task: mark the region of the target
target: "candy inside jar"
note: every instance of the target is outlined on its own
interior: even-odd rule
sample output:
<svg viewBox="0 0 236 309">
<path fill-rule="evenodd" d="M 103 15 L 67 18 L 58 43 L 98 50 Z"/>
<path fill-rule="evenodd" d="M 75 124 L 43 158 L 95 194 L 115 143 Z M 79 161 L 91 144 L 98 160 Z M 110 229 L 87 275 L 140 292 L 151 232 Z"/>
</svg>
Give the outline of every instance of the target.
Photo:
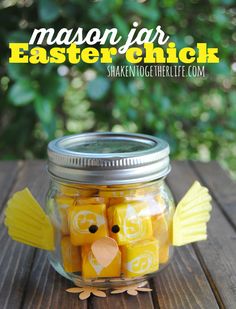
<svg viewBox="0 0 236 309">
<path fill-rule="evenodd" d="M 8 202 L 5 212 L 5 224 L 12 239 L 33 247 L 49 251 L 49 258 L 52 265 L 60 274 L 71 280 L 78 286 L 97 286 L 101 288 L 118 287 L 138 283 L 156 274 L 170 261 L 172 254 L 172 246 L 181 246 L 194 242 L 207 239 L 207 223 L 210 219 L 211 197 L 207 189 L 196 180 L 175 208 L 172 197 L 164 181 L 165 177 L 170 172 L 169 155 L 169 147 L 166 142 L 154 137 L 140 134 L 90 133 L 63 137 L 50 142 L 48 146 L 48 171 L 50 175 L 51 183 L 48 194 L 45 212 L 28 188 L 15 193 Z"/>
<path fill-rule="evenodd" d="M 92 185 L 64 183 L 54 181 L 49 193 L 48 204 L 48 214 L 53 224 L 56 234 L 57 249 L 50 254 L 50 260 L 53 266 L 63 275 L 80 284 L 89 282 L 94 284 L 102 282 L 107 284 L 128 282 L 134 280 L 143 280 L 144 276 L 155 273 L 168 263 L 172 255 L 171 238 L 171 228 L 174 209 L 174 204 L 170 193 L 163 180 L 149 182 L 123 185 Z"/>
</svg>

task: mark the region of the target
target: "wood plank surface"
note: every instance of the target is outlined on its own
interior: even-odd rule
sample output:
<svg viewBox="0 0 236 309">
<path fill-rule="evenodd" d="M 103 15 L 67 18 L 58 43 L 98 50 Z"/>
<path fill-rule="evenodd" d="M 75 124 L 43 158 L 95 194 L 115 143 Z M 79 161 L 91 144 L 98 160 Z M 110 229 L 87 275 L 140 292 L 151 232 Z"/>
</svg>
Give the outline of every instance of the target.
<svg viewBox="0 0 236 309">
<path fill-rule="evenodd" d="M 47 252 L 42 250 L 36 249 L 14 242 L 6 235 L 5 242 L 9 243 L 9 247 L 14 248 L 12 255 L 18 256 L 16 266 L 15 263 L 15 258 L 11 261 L 12 269 L 8 274 L 8 278 L 11 279 L 11 271 L 17 276 L 21 273 L 21 280 L 17 277 L 13 280 L 17 283 L 17 286 L 12 288 L 8 296 L 8 300 L 4 306 L 8 309 L 26 308 L 29 309 L 40 308 L 44 309 L 51 308 L 64 308 L 68 309 L 73 308 L 87 308 L 87 301 L 80 302 L 77 297 L 64 291 L 71 286 L 70 282 L 56 273 L 50 265 L 47 258 Z M 49 184 L 48 176 L 46 172 L 46 168 L 45 161 L 30 161 L 25 163 L 23 169 L 18 177 L 15 187 L 13 188 L 13 192 L 21 189 L 26 186 L 28 186 L 35 197 L 42 206 L 44 206 L 46 194 Z M 8 263 L 7 258 L 8 254 L 6 252 L 6 263 Z"/>
<path fill-rule="evenodd" d="M 89 301 L 90 308 L 99 309 L 122 309 L 120 308 L 127 309 L 151 309 L 158 308 L 158 303 L 156 302 L 153 303 L 152 296 L 150 292 L 146 293 L 140 293 L 136 296 L 131 296 L 126 293 L 111 295 L 108 291 L 107 293 L 107 297 L 105 298 L 100 298 L 92 297 Z"/>
<path fill-rule="evenodd" d="M 160 308 L 171 309 L 184 309 L 201 308 L 216 309 L 218 306 L 211 288 L 208 282 L 195 253 L 191 246 L 187 246 L 179 248 L 175 248 L 174 256 L 173 259 L 169 265 L 159 273 L 156 276 L 153 280 L 154 284 L 152 286 L 157 294 L 158 302 Z"/>
<path fill-rule="evenodd" d="M 175 248 L 175 252 L 173 260 L 165 270 L 161 272 L 153 279 L 154 283 L 154 288 L 157 294 L 160 308 L 176 308 L 180 309 L 191 308 L 218 308 L 219 306 L 215 298 L 211 287 L 208 281 L 195 252 L 191 245 L 180 247 Z M 177 201 L 183 196 L 187 188 L 184 188 L 181 193 L 182 195 L 178 194 L 177 182 L 179 187 L 183 186 L 182 177 L 183 179 L 186 171 L 178 170 L 178 173 L 175 173 L 175 163 L 171 172 L 167 179 L 168 184 Z"/>
<path fill-rule="evenodd" d="M 0 272 L 1 276 L 0 289 L 0 309 L 64 309 L 81 308 L 98 309 L 155 308 L 177 309 L 206 308 L 236 308 L 236 281 L 235 266 L 236 248 L 235 243 L 236 237 L 234 227 L 235 227 L 236 195 L 235 185 L 225 172 L 214 162 L 205 164 L 201 163 L 174 162 L 171 174 L 168 178 L 168 182 L 177 200 L 179 200 L 195 179 L 199 179 L 208 186 L 214 197 L 212 217 L 208 228 L 209 238 L 206 242 L 201 242 L 193 245 L 177 248 L 174 257 L 169 266 L 150 281 L 150 285 L 153 289 L 153 293 L 141 293 L 136 297 L 130 296 L 126 294 L 110 295 L 105 299 L 92 297 L 88 300 L 80 301 L 77 295 L 64 292 L 74 284 L 57 274 L 50 265 L 45 251 L 36 249 L 14 242 L 9 238 L 3 225 L 5 204 L 7 199 L 16 191 L 28 185 L 40 204 L 44 204 L 45 195 L 48 188 L 48 176 L 45 169 L 45 161 L 11 162 L 0 162 L 0 241 L 2 249 L 0 253 Z"/>
<path fill-rule="evenodd" d="M 229 222 L 236 228 L 236 182 L 231 179 L 228 172 L 221 167 L 217 162 L 213 161 L 208 163 L 196 162 L 191 162 L 191 164 L 194 168 L 202 180 L 209 189 L 215 198 L 218 204 L 226 216 Z"/>
<path fill-rule="evenodd" d="M 24 162 L 8 161 L 0 161 L 0 211 L 4 206 L 4 204 L 9 194 L 16 179 L 17 174 L 22 167 L 23 163 Z"/>
<path fill-rule="evenodd" d="M 24 299 L 22 303 L 22 309 L 49 309 L 53 308 L 57 309 L 75 309 L 73 308 L 82 309 L 87 309 L 87 300 L 81 301 L 78 299 L 78 295 L 66 292 L 66 290 L 74 285 L 71 282 L 58 274 L 51 266 L 48 260 L 47 256 L 47 252 L 41 250 L 37 250 L 33 265 L 26 288 L 25 293 Z"/>
<path fill-rule="evenodd" d="M 236 305 L 236 269 L 235 265 L 236 249 L 235 241 L 236 235 L 234 230 L 222 212 L 220 207 L 215 199 L 213 197 L 213 207 L 211 219 L 208 225 L 208 240 L 206 241 L 196 243 L 193 245 L 210 284 L 220 306 L 235 309 Z M 185 161 L 186 162 L 174 162 L 173 169 L 168 181 L 176 198 L 179 200 L 190 186 L 196 179 L 200 180 L 198 176 L 191 167 L 189 163 Z M 224 191 L 223 183 L 221 190 Z M 214 192 L 213 187 L 212 190 Z"/>
<path fill-rule="evenodd" d="M 24 294 L 24 289 L 27 283 L 33 260 L 34 250 L 36 249 L 12 241 L 7 234 L 6 228 L 3 224 L 4 220 L 4 204 L 2 207 L 0 221 L 0 240 L 2 247 L 0 261 L 0 272 L 1 276 L 0 287 L 1 294 L 0 295 L 0 300 L 1 308 L 14 309 L 20 308 L 22 298 Z M 18 174 L 13 187 L 10 193 L 11 196 L 15 191 L 20 190 L 26 186 L 29 186 L 33 193 L 41 199 L 42 188 L 44 188 L 48 184 L 42 176 L 42 164 L 40 164 L 36 160 L 23 165 Z M 5 182 L 11 181 L 11 169 L 8 174 L 5 175 Z M 4 187 L 2 185 L 0 195 L 4 193 Z M 12 173 L 14 173 L 14 166 L 12 169 Z"/>
</svg>

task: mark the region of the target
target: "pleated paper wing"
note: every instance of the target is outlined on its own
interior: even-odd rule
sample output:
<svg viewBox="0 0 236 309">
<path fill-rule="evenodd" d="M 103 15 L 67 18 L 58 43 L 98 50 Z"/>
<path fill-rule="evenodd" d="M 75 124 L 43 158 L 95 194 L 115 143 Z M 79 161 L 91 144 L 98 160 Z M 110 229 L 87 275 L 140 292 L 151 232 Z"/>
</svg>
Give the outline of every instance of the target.
<svg viewBox="0 0 236 309">
<path fill-rule="evenodd" d="M 47 250 L 54 250 L 54 234 L 53 227 L 48 217 L 38 203 L 29 190 L 26 188 L 23 190 L 15 193 L 12 198 L 8 202 L 7 207 L 5 213 L 5 224 L 8 228 L 8 232 L 12 239 L 31 246 Z"/>
<path fill-rule="evenodd" d="M 194 242 L 207 239 L 207 223 L 210 218 L 210 212 L 212 208 L 210 203 L 211 201 L 211 197 L 209 193 L 207 188 L 202 186 L 199 182 L 196 181 L 182 199 L 177 206 L 173 219 L 173 228 L 172 243 L 176 246 L 180 246 Z"/>
</svg>

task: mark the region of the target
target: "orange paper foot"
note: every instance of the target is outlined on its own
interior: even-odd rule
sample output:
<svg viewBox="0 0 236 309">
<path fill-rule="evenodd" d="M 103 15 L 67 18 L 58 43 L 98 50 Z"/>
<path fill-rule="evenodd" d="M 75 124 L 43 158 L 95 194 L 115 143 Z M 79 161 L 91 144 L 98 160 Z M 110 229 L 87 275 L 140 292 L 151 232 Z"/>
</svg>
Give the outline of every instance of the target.
<svg viewBox="0 0 236 309">
<path fill-rule="evenodd" d="M 72 293 L 78 293 L 79 295 L 79 299 L 83 300 L 87 299 L 92 295 L 94 295 L 98 297 L 106 297 L 106 293 L 95 287 L 74 287 L 66 290 L 67 292 Z"/>
<path fill-rule="evenodd" d="M 122 293 L 127 292 L 127 294 L 134 296 L 138 295 L 138 292 L 150 292 L 153 290 L 150 288 L 142 287 L 144 286 L 148 283 L 146 282 L 143 283 L 135 284 L 136 285 L 124 286 L 116 288 L 112 291 L 111 290 L 111 294 L 118 294 Z"/>
</svg>

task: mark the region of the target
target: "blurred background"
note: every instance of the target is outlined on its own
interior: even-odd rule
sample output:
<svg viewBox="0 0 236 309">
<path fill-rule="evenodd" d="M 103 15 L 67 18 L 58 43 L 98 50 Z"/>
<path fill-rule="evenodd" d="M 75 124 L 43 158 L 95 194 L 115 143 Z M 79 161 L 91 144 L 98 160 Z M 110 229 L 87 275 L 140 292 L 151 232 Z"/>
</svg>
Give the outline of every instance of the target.
<svg viewBox="0 0 236 309">
<path fill-rule="evenodd" d="M 49 140 L 63 135 L 91 131 L 137 132 L 155 135 L 167 140 L 171 147 L 172 159 L 196 159 L 205 161 L 216 159 L 236 174 L 236 80 L 235 76 L 236 68 L 236 9 L 234 0 L 159 0 L 104 0 L 100 1 L 64 0 L 0 0 L 0 159 L 13 159 L 46 158 L 46 145 Z M 107 78 L 106 66 L 102 64 L 54 65 L 42 65 L 8 64 L 9 53 L 8 42 L 27 42 L 34 28 L 51 27 L 58 29 L 83 27 L 86 31 L 95 26 L 101 29 L 117 27 L 122 35 L 126 36 L 134 20 L 141 23 L 141 27 L 154 28 L 159 24 L 179 48 L 186 46 L 195 46 L 197 42 L 205 42 L 211 47 L 219 47 L 220 64 L 206 66 L 207 76 L 203 78 Z M 116 57 L 114 64 L 125 64 L 123 58 Z"/>
</svg>

